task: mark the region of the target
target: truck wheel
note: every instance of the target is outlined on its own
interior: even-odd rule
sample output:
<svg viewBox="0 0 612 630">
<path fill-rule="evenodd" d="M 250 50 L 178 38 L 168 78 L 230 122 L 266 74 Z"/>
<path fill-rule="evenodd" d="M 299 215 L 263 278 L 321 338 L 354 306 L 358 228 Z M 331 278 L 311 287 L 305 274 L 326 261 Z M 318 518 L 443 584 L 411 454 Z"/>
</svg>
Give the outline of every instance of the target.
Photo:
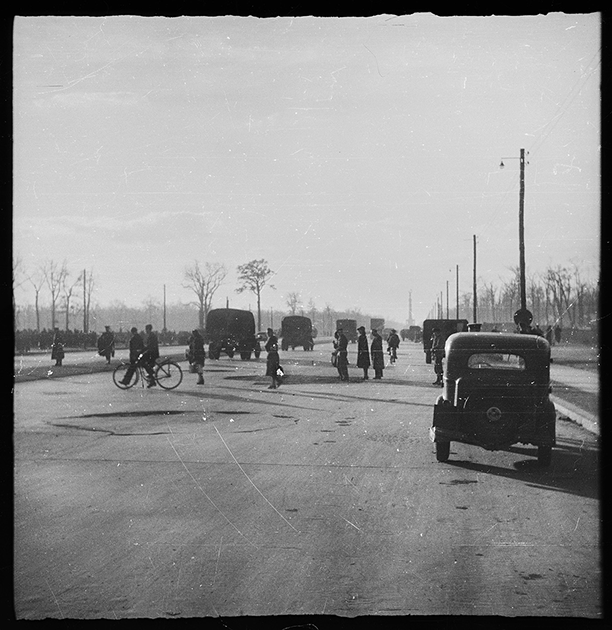
<svg viewBox="0 0 612 630">
<path fill-rule="evenodd" d="M 254 354 L 254 355 L 257 360 L 260 356 L 261 352 L 259 351 L 255 351 Z"/>
<path fill-rule="evenodd" d="M 448 461 L 450 453 L 450 442 L 435 442 L 436 452 L 436 458 L 438 462 L 444 462 Z"/>
<path fill-rule="evenodd" d="M 241 352 L 240 355 L 242 360 L 250 360 L 251 358 L 251 352 Z"/>
<path fill-rule="evenodd" d="M 547 446 L 541 445 L 538 446 L 537 457 L 538 464 L 543 467 L 547 467 L 551 465 L 552 451 L 552 446 Z"/>
</svg>

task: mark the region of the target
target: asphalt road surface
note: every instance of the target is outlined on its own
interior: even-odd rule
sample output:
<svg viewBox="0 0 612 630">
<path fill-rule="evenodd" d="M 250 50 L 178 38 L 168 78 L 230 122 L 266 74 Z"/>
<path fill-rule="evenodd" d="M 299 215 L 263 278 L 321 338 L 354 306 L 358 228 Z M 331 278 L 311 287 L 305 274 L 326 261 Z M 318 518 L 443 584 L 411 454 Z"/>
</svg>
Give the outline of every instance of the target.
<svg viewBox="0 0 612 630">
<path fill-rule="evenodd" d="M 116 389 L 108 372 L 16 383 L 14 391 L 14 606 L 17 619 L 172 618 L 256 615 L 479 615 L 576 617 L 599 618 L 602 614 L 601 596 L 598 437 L 576 424 L 560 420 L 557 426 L 558 443 L 549 469 L 538 468 L 533 447 L 519 446 L 496 452 L 453 443 L 449 463 L 437 463 L 428 433 L 437 394 L 432 367 L 424 362 L 421 346 L 402 342 L 397 365 L 385 369 L 384 380 L 362 382 L 353 364 L 350 383 L 341 383 L 329 361 L 330 345 L 280 353 L 288 378 L 279 390 L 268 390 L 264 359 L 206 361 L 205 386 L 196 386 L 196 375 L 187 373 L 179 389 Z"/>
</svg>

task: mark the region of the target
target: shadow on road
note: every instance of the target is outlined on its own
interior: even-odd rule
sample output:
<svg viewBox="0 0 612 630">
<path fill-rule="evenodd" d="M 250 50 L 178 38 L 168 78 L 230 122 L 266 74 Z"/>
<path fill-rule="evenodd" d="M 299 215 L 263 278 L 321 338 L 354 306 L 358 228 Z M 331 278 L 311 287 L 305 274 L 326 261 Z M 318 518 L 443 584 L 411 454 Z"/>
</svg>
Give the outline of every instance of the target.
<svg viewBox="0 0 612 630">
<path fill-rule="evenodd" d="M 538 465 L 535 447 L 511 447 L 505 450 L 512 453 L 529 455 L 529 459 L 518 461 L 514 464 L 515 470 L 511 469 L 468 461 L 449 459 L 447 463 L 456 467 L 517 480 L 529 486 L 567 493 L 582 497 L 593 499 L 599 499 L 599 453 L 595 445 L 585 445 L 583 441 L 570 438 L 559 438 L 553 451 L 551 467 L 543 468 Z"/>
</svg>

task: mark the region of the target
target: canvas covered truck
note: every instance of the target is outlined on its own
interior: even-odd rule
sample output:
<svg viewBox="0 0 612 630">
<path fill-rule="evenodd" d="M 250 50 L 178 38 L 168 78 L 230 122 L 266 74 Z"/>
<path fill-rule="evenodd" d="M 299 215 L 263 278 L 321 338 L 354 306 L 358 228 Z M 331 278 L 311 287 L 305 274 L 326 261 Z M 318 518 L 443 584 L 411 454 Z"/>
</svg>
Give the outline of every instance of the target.
<svg viewBox="0 0 612 630">
<path fill-rule="evenodd" d="M 337 319 L 336 322 L 336 329 L 341 328 L 343 329 L 344 334 L 347 338 L 349 342 L 354 343 L 356 342 L 358 337 L 357 328 L 357 324 L 356 320 L 352 319 Z"/>
<path fill-rule="evenodd" d="M 253 354 L 258 358 L 261 352 L 260 342 L 256 339 L 254 315 L 249 311 L 229 308 L 212 309 L 207 315 L 204 336 L 205 342 L 209 344 L 209 358 L 218 359 L 223 351 L 231 358 L 238 352 L 242 360 L 249 360 Z"/>
<path fill-rule="evenodd" d="M 290 348 L 294 349 L 299 346 L 303 347 L 304 351 L 311 351 L 314 347 L 312 322 L 308 317 L 293 315 L 283 318 L 281 325 L 281 348 L 284 352 Z"/>
</svg>

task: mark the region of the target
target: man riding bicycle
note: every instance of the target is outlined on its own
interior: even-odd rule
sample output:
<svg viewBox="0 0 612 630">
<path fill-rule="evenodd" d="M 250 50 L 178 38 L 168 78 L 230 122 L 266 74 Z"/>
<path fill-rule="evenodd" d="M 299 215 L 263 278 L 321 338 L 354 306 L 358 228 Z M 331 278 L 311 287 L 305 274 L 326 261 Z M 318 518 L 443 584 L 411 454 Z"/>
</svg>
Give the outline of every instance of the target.
<svg viewBox="0 0 612 630">
<path fill-rule="evenodd" d="M 152 347 L 147 347 L 137 328 L 133 327 L 131 330 L 132 335 L 129 341 L 129 353 L 130 365 L 121 381 L 121 384 L 128 385 L 138 365 L 142 365 L 148 374 L 149 380 L 148 388 L 156 385 L 153 367 L 155 361 L 159 356 L 159 352 L 156 335 L 151 333 L 155 339 L 148 339 Z M 153 327 L 150 324 L 145 327 L 149 333 Z M 155 354 L 155 349 L 158 355 L 151 359 L 151 357 Z"/>
</svg>

